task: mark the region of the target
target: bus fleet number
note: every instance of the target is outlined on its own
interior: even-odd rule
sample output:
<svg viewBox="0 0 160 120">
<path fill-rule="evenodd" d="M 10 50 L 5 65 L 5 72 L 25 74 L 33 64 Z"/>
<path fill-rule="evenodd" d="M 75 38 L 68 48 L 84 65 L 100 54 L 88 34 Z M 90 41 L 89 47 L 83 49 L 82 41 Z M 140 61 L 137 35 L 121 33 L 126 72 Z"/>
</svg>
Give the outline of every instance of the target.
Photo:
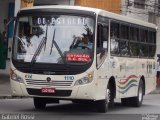
<svg viewBox="0 0 160 120">
<path fill-rule="evenodd" d="M 74 80 L 74 76 L 65 76 L 65 78 L 64 76 L 65 80 Z"/>
</svg>

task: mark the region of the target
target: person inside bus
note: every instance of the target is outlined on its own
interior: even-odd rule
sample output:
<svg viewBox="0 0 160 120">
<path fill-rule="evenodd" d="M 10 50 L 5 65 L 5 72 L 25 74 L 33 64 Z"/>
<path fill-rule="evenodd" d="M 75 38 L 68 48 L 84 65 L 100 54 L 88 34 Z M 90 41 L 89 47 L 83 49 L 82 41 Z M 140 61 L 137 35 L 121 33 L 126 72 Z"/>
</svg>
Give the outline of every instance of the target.
<svg viewBox="0 0 160 120">
<path fill-rule="evenodd" d="M 89 48 L 87 49 L 92 49 L 93 43 L 91 41 L 90 43 L 89 36 L 85 34 L 81 34 L 83 35 L 81 43 L 80 42 L 78 46 L 82 47 L 82 49 Z"/>
<path fill-rule="evenodd" d="M 74 39 L 70 47 L 70 49 L 92 49 L 93 43 L 89 40 L 89 36 L 83 33 L 83 35 L 82 33 L 83 37 L 74 37 Z"/>
</svg>

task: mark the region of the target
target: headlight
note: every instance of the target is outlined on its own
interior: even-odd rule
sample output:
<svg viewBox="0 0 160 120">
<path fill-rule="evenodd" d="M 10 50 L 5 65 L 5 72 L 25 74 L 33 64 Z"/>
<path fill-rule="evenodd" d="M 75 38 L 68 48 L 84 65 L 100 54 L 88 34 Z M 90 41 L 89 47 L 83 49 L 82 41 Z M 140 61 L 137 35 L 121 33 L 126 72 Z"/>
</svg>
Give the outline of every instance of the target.
<svg viewBox="0 0 160 120">
<path fill-rule="evenodd" d="M 82 85 L 87 84 L 93 81 L 93 73 L 92 73 L 90 74 L 89 74 L 86 76 L 80 79 L 75 82 L 75 86 L 78 85 Z"/>
<path fill-rule="evenodd" d="M 16 74 L 11 70 L 10 76 L 12 80 L 22 83 L 24 83 L 23 79 Z"/>
</svg>

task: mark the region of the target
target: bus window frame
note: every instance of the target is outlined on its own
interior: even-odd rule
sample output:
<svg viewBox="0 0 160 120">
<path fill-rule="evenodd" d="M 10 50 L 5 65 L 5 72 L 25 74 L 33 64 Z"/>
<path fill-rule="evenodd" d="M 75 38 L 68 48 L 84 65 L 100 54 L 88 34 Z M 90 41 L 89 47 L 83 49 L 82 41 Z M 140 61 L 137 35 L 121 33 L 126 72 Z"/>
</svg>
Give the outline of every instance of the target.
<svg viewBox="0 0 160 120">
<path fill-rule="evenodd" d="M 109 37 L 110 39 L 109 35 L 110 31 L 109 33 L 110 29 L 110 24 L 109 26 L 110 22 L 108 17 L 106 17 L 99 15 L 97 18 L 97 30 L 96 34 L 97 32 L 97 37 L 95 43 L 96 41 L 96 56 L 95 54 L 96 58 L 96 68 L 99 69 L 104 62 L 106 58 L 109 51 Z M 97 44 L 98 46 L 97 42 L 98 43 L 99 25 L 103 25 L 101 26 L 105 28 L 105 26 L 106 28 L 108 24 L 108 37 L 107 44 L 107 48 L 105 48 L 105 51 L 104 56 L 103 53 L 100 53 L 100 56 L 103 55 L 104 57 L 101 63 L 99 65 L 98 63 L 97 54 L 98 54 L 100 50 L 98 51 L 97 47 L 98 49 Z M 104 43 L 103 38 L 102 34 L 103 34 L 102 32 L 100 35 L 100 42 L 99 40 L 100 44 L 100 47 L 103 48 L 103 45 L 102 40 Z M 105 21 L 106 19 L 107 21 L 108 22 Z M 100 30 L 102 30 L 101 28 Z M 102 42 L 102 46 L 101 44 Z"/>
</svg>

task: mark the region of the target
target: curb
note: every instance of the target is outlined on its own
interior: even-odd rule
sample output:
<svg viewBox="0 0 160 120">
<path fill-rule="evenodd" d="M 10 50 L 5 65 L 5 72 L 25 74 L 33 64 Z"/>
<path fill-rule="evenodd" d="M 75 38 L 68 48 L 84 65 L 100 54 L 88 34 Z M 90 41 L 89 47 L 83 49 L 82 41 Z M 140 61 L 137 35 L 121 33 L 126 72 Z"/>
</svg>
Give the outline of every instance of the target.
<svg viewBox="0 0 160 120">
<path fill-rule="evenodd" d="M 150 93 L 148 94 L 160 94 L 160 91 L 154 91 Z"/>
<path fill-rule="evenodd" d="M 155 90 L 150 93 L 151 94 L 160 94 L 160 87 L 157 87 Z"/>
<path fill-rule="evenodd" d="M 10 95 L 6 96 L 0 96 L 0 99 L 18 99 L 31 98 L 31 97 L 18 96 L 13 96 Z"/>
</svg>

